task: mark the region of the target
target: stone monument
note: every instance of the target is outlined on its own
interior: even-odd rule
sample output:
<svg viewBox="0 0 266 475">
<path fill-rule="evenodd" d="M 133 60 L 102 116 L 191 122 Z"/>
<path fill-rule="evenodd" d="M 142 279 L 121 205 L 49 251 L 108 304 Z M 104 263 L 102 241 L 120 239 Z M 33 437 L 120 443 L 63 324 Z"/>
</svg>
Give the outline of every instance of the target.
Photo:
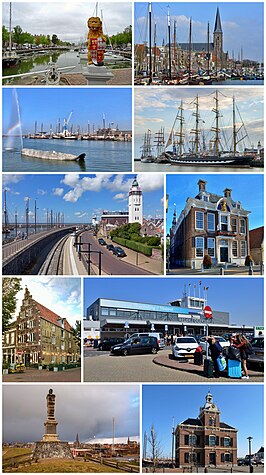
<svg viewBox="0 0 266 475">
<path fill-rule="evenodd" d="M 106 38 L 103 33 L 102 26 L 102 20 L 98 17 L 89 17 L 87 24 L 89 29 L 88 36 L 88 63 L 87 67 L 83 67 L 83 73 L 89 85 L 105 85 L 109 80 L 113 78 L 113 73 L 104 66 L 104 54 L 106 46 Z"/>
<path fill-rule="evenodd" d="M 55 417 L 55 399 L 56 397 L 51 388 L 46 396 L 47 406 L 47 418 L 44 423 L 45 431 L 41 441 L 35 443 L 35 448 L 33 454 L 33 459 L 46 458 L 67 458 L 72 459 L 73 457 L 68 442 L 64 442 L 60 441 L 57 432 L 57 426 L 58 424 Z"/>
</svg>

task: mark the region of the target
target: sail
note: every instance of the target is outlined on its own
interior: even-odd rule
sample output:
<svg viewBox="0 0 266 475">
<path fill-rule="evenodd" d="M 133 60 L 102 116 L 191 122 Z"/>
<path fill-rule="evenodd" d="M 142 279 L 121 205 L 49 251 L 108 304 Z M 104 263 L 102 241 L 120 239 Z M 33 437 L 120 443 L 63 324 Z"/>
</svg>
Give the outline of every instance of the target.
<svg viewBox="0 0 266 475">
<path fill-rule="evenodd" d="M 21 124 L 19 104 L 17 93 L 16 89 L 12 89 L 10 117 L 9 126 L 7 133 L 7 138 L 5 148 L 7 150 L 21 150 L 23 147 L 22 133 Z"/>
</svg>

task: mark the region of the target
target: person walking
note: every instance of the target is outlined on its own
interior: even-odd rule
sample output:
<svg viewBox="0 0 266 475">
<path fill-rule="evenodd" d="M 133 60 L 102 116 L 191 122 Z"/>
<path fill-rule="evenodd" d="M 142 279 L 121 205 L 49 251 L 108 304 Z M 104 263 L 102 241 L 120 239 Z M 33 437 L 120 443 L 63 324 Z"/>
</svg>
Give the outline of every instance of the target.
<svg viewBox="0 0 266 475">
<path fill-rule="evenodd" d="M 219 342 L 217 341 L 216 340 L 214 336 L 210 336 L 207 340 L 209 344 L 210 353 L 212 361 L 213 361 L 214 369 L 214 376 L 215 378 L 219 378 L 220 376 L 220 371 L 219 369 L 217 360 L 220 355 L 222 355 L 223 350 Z"/>
<path fill-rule="evenodd" d="M 237 333 L 235 342 L 232 345 L 240 350 L 242 368 L 244 372 L 244 374 L 241 379 L 249 379 L 249 376 L 247 368 L 248 350 L 250 344 L 246 337 L 243 335 L 238 334 Z"/>
</svg>

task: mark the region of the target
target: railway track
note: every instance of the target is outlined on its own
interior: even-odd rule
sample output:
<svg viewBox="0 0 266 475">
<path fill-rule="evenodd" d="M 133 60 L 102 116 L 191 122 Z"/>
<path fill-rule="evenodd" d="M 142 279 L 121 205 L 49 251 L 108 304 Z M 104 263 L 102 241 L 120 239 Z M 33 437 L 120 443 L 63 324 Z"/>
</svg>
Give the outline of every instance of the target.
<svg viewBox="0 0 266 475">
<path fill-rule="evenodd" d="M 47 258 L 42 266 L 39 271 L 38 274 L 45 275 L 63 275 L 63 260 L 64 252 L 63 254 L 64 247 L 66 242 L 69 237 L 69 235 L 67 235 L 60 239 L 55 245 L 49 253 L 47 257 Z"/>
</svg>

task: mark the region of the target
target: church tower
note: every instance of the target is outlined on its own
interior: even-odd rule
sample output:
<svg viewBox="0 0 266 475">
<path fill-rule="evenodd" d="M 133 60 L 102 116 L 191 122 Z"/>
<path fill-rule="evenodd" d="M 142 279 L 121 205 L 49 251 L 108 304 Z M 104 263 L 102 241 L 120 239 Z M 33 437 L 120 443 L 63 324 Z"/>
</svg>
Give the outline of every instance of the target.
<svg viewBox="0 0 266 475">
<path fill-rule="evenodd" d="M 215 23 L 214 32 L 213 31 L 213 36 L 215 63 L 216 69 L 220 69 L 223 68 L 223 34 L 220 16 L 219 8 L 217 8 Z"/>
<path fill-rule="evenodd" d="M 142 191 L 138 183 L 137 178 L 135 178 L 133 182 L 129 191 L 129 198 L 128 202 L 129 214 L 129 218 L 128 222 L 131 223 L 138 223 L 143 224 L 143 200 Z"/>
<path fill-rule="evenodd" d="M 201 422 L 203 427 L 206 428 L 213 426 L 214 427 L 220 427 L 220 412 L 216 404 L 214 404 L 212 395 L 209 391 L 206 397 L 206 401 L 203 407 L 200 407 L 200 411 L 199 418 Z"/>
</svg>

